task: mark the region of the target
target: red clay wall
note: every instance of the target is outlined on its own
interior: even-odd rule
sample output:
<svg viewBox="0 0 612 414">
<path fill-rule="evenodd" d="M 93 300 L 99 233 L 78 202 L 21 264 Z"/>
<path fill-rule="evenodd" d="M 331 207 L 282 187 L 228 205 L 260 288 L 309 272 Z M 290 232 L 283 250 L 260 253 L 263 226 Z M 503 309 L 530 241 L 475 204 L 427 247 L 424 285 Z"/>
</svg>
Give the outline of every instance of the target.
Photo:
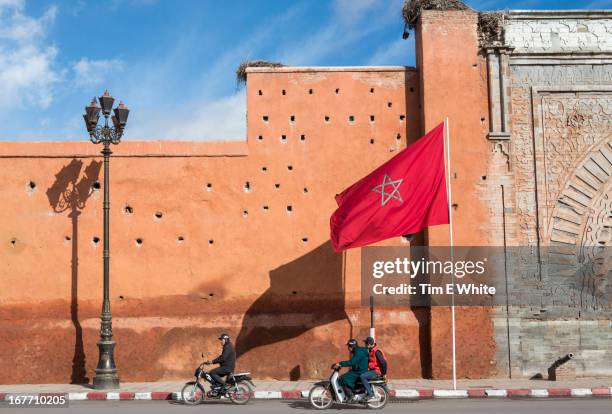
<svg viewBox="0 0 612 414">
<path fill-rule="evenodd" d="M 488 130 L 488 114 L 486 61 L 478 54 L 477 23 L 477 13 L 472 11 L 423 11 L 417 31 L 417 65 L 420 75 L 420 87 L 422 94 L 422 107 L 423 131 L 429 130 L 448 117 L 450 126 L 451 156 L 451 171 L 454 245 L 459 246 L 472 246 L 489 245 L 485 230 L 490 228 L 490 217 L 484 202 L 479 196 L 481 181 L 486 178 L 487 161 L 490 156 L 489 144 L 486 137 Z M 457 376 L 471 378 L 492 376 L 495 372 L 495 346 L 490 308 L 456 308 Z M 430 316 L 432 372 L 433 378 L 451 378 L 452 372 L 451 311 L 446 307 L 432 307 Z M 449 231 L 447 225 L 430 228 L 426 238 L 429 245 L 449 246 Z"/>
<path fill-rule="evenodd" d="M 330 249 L 328 219 L 335 207 L 333 196 L 420 135 L 419 85 L 415 69 L 391 68 L 295 69 L 252 69 L 247 76 L 248 129 L 246 142 L 132 142 L 128 140 L 115 147 L 111 165 L 111 295 L 117 363 L 122 381 L 148 381 L 189 377 L 201 351 L 211 357 L 218 352 L 217 335 L 226 330 L 237 340 L 240 369 L 251 370 L 256 378 L 314 378 L 326 375 L 329 363 L 344 356 L 347 336 L 365 337 L 369 322 L 367 310 L 359 306 L 359 250 L 337 255 Z M 0 332 L 0 383 L 82 382 L 91 379 L 96 362 L 102 275 L 102 191 L 93 187 L 102 179 L 100 148 L 84 142 L 0 143 Z M 427 358 L 428 315 L 424 309 L 387 309 L 379 312 L 378 338 L 390 356 L 393 377 L 420 377 Z M 425 129 L 436 119 L 427 113 Z"/>
</svg>

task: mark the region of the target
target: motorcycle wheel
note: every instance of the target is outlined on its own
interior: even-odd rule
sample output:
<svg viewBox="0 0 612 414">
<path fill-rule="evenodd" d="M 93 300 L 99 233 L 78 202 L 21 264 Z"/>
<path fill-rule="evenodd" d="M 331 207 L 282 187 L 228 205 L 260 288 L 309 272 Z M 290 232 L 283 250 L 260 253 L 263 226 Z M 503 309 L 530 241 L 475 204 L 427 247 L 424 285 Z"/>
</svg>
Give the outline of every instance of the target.
<svg viewBox="0 0 612 414">
<path fill-rule="evenodd" d="M 246 404 L 250 400 L 252 393 L 250 386 L 245 383 L 241 382 L 230 388 L 227 392 L 230 400 L 235 404 L 242 405 Z"/>
<path fill-rule="evenodd" d="M 386 390 L 382 387 L 378 385 L 373 385 L 374 395 L 378 398 L 377 401 L 371 401 L 366 404 L 368 408 L 373 409 L 381 409 L 387 405 L 388 399 L 388 394 Z"/>
<path fill-rule="evenodd" d="M 310 389 L 309 396 L 309 401 L 312 407 L 319 410 L 323 410 L 328 408 L 332 405 L 333 401 L 332 392 L 329 386 L 317 385 Z"/>
<path fill-rule="evenodd" d="M 205 397 L 202 389 L 197 385 L 196 381 L 190 381 L 185 384 L 181 392 L 181 398 L 184 403 L 190 405 L 195 405 L 199 404 L 203 402 Z"/>
</svg>

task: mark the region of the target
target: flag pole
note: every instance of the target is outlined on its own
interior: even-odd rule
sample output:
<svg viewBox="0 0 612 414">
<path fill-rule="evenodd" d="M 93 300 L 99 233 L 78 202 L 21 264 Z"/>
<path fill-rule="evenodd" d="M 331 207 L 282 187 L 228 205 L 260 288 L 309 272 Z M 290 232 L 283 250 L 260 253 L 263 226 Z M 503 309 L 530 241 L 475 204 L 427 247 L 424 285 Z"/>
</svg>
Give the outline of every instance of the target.
<svg viewBox="0 0 612 414">
<path fill-rule="evenodd" d="M 451 163 L 451 152 L 449 132 L 449 120 L 446 116 L 444 121 L 445 141 L 445 146 L 447 154 L 447 164 L 446 173 L 447 177 L 448 199 L 449 229 L 450 256 L 451 262 L 454 262 L 453 237 L 452 203 L 452 196 L 451 173 L 450 167 Z M 454 294 L 454 288 L 451 292 L 451 309 L 452 331 L 452 362 L 453 384 L 453 389 L 457 390 L 456 365 L 456 338 L 455 317 Z M 454 264 L 453 266 L 452 282 L 454 285 Z"/>
</svg>

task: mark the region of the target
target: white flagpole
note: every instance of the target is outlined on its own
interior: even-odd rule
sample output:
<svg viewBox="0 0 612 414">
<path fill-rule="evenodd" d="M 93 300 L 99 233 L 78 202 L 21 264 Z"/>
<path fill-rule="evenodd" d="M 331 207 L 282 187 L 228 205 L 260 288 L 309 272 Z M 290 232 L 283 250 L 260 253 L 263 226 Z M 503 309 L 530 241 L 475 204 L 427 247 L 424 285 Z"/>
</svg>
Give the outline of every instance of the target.
<svg viewBox="0 0 612 414">
<path fill-rule="evenodd" d="M 449 133 L 449 121 L 448 117 L 445 117 L 444 125 L 445 137 L 445 146 L 447 154 L 447 164 L 446 173 L 447 177 L 448 199 L 449 227 L 450 256 L 451 262 L 454 262 L 453 239 L 452 201 L 451 168 L 450 170 L 451 160 L 451 151 Z M 453 389 L 457 390 L 456 365 L 456 337 L 455 320 L 454 297 L 454 288 L 451 295 L 451 307 L 452 329 L 452 361 L 453 383 Z M 453 270 L 452 278 L 452 282 L 454 285 L 455 278 Z"/>
</svg>

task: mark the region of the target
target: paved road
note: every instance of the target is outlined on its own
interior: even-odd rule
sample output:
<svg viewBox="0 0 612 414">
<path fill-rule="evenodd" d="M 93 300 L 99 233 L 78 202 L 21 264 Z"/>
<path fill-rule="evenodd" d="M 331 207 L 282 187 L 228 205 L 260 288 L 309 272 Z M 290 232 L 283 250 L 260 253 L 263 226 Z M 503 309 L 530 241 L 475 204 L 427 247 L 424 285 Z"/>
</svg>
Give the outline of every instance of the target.
<svg viewBox="0 0 612 414">
<path fill-rule="evenodd" d="M 536 399 L 512 400 L 506 399 L 470 400 L 466 399 L 456 400 L 449 400 L 392 402 L 382 411 L 387 414 L 400 413 L 421 413 L 432 414 L 441 413 L 464 414 L 486 413 L 505 414 L 527 413 L 540 414 L 610 414 L 612 410 L 612 398 L 565 399 Z M 47 410 L 54 414 L 67 413 L 108 414 L 109 412 L 153 414 L 172 413 L 196 413 L 232 414 L 236 413 L 247 414 L 295 414 L 313 412 L 305 401 L 264 401 L 259 400 L 250 402 L 247 406 L 237 406 L 224 402 L 218 403 L 212 402 L 193 407 L 174 402 L 160 401 L 73 401 L 68 408 Z M 39 409 L 11 408 L 0 408 L 0 414 L 9 413 L 24 414 L 28 412 L 37 413 L 44 412 Z M 356 413 L 363 412 L 376 412 L 356 407 L 342 406 L 337 408 Z M 338 410 L 333 408 L 327 412 L 335 412 Z"/>
</svg>

